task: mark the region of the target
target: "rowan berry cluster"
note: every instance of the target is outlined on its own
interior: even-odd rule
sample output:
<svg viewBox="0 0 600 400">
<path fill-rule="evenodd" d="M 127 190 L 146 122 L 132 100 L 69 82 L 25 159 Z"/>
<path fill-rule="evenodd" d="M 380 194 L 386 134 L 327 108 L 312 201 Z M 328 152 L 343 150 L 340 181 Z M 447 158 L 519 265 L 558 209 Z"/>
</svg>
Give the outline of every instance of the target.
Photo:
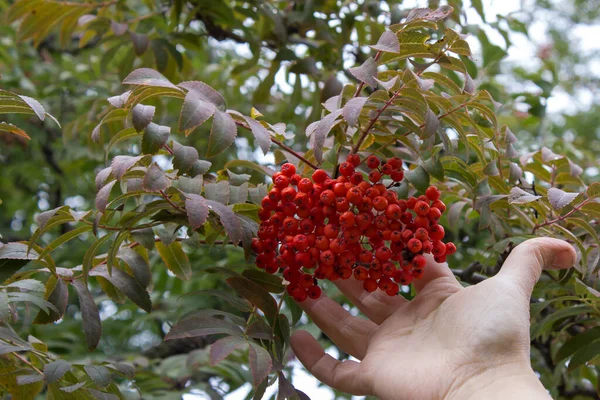
<svg viewBox="0 0 600 400">
<path fill-rule="evenodd" d="M 296 301 L 302 301 L 309 297 L 315 299 L 322 293 L 317 280 L 328 279 L 332 281 L 353 277 L 363 282 L 364 289 L 370 292 L 380 289 L 391 296 L 398 294 L 399 285 L 409 285 L 413 279 L 422 277 L 427 261 L 423 254 L 432 254 L 436 262 L 445 262 L 446 256 L 456 252 L 455 244 L 441 242 L 445 234 L 444 229 L 438 222 L 446 207 L 440 199 L 440 190 L 433 186 L 429 187 L 423 196 L 400 199 L 390 188 L 404 179 L 402 160 L 393 157 L 383 164 L 375 155 L 365 159 L 369 172 L 367 179 L 355 169 L 362 163 L 359 155 L 351 154 L 339 167 L 339 178 L 332 178 L 323 170 L 316 170 L 310 178 L 298 176 L 294 164 L 284 164 L 279 172 L 273 174 L 273 189 L 263 198 L 259 212 L 261 225 L 251 247 L 257 253 L 256 266 L 272 274 L 280 271 L 288 282 L 287 291 Z"/>
</svg>

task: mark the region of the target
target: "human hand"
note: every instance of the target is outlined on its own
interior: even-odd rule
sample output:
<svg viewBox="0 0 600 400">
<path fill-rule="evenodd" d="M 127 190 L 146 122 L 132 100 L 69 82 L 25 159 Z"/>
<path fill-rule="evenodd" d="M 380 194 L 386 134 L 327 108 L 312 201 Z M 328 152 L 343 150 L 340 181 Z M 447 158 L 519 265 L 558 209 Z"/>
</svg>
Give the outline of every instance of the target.
<svg viewBox="0 0 600 400">
<path fill-rule="evenodd" d="M 369 319 L 354 317 L 337 303 L 323 295 L 317 300 L 310 300 L 300 303 L 301 307 L 337 346 L 360 361 L 339 361 L 326 354 L 316 340 L 305 331 L 296 332 L 291 339 L 292 348 L 299 359 L 316 378 L 335 389 L 355 395 L 374 395 L 383 400 L 476 399 L 514 398 L 519 399 L 546 399 L 550 398 L 530 367 L 530 321 L 529 306 L 531 293 L 543 269 L 558 269 L 571 267 L 575 260 L 575 251 L 565 242 L 557 239 L 539 238 L 526 241 L 513 250 L 496 276 L 476 285 L 464 288 L 458 282 L 447 265 L 428 260 L 423 279 L 412 281 L 418 294 L 410 302 L 400 296 L 390 297 L 379 291 L 368 294 L 356 280 L 336 281 L 337 286 Z"/>
</svg>

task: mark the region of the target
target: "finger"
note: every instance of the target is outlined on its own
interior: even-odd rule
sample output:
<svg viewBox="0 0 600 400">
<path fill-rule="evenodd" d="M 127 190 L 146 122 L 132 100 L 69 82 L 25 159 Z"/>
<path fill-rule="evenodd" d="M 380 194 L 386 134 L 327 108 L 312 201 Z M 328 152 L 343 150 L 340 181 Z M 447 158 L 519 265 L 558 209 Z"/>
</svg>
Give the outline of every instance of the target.
<svg viewBox="0 0 600 400">
<path fill-rule="evenodd" d="M 323 349 L 313 336 L 305 331 L 298 331 L 291 336 L 291 345 L 294 352 L 300 361 L 312 375 L 325 384 L 337 390 L 355 395 L 370 395 L 369 386 L 366 381 L 365 374 L 361 373 L 361 364 L 354 361 L 349 360 L 341 362 L 325 353 Z"/>
<path fill-rule="evenodd" d="M 363 287 L 362 282 L 352 278 L 344 280 L 339 280 L 333 281 L 336 285 L 345 296 L 362 312 L 372 321 L 378 324 L 383 323 L 397 308 L 408 301 L 403 296 L 390 296 L 380 290 L 371 293 L 366 291 Z"/>
<path fill-rule="evenodd" d="M 572 246 L 563 240 L 548 238 L 536 238 L 525 241 L 514 248 L 504 263 L 498 275 L 511 280 L 518 284 L 529 296 L 532 293 L 534 285 L 538 280 L 543 269 L 563 269 L 571 267 L 576 262 L 576 253 Z"/>
<path fill-rule="evenodd" d="M 462 287 L 453 274 L 447 263 L 437 263 L 430 254 L 424 254 L 427 260 L 427 264 L 423 270 L 424 274 L 421 278 L 413 280 L 413 285 L 417 293 L 421 293 L 426 290 L 429 292 L 434 291 L 438 292 L 442 290 L 450 294 L 454 293 L 461 289 Z"/>
<path fill-rule="evenodd" d="M 338 346 L 345 352 L 359 359 L 363 359 L 367 349 L 369 340 L 377 325 L 370 321 L 357 317 L 353 316 L 339 304 L 322 294 L 320 298 L 316 300 L 308 299 L 300 303 L 300 306 L 320 329 Z"/>
</svg>

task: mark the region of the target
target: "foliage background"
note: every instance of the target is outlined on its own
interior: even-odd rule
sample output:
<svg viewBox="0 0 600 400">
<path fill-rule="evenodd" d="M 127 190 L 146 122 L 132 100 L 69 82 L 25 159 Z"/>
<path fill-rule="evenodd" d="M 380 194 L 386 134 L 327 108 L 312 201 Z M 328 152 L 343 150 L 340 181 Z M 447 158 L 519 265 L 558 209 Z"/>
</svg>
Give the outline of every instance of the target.
<svg viewBox="0 0 600 400">
<path fill-rule="evenodd" d="M 173 82 L 196 80 L 207 82 L 224 96 L 229 107 L 249 115 L 253 106 L 270 122 L 286 122 L 288 131 L 295 133 L 293 148 L 303 151 L 308 143 L 303 133 L 308 124 L 321 118 L 324 100 L 338 93 L 343 83 L 355 81 L 348 69 L 363 63 L 371 52 L 365 44 L 375 43 L 387 25 L 405 17 L 414 4 L 390 1 L 312 1 L 292 3 L 281 1 L 180 1 L 163 2 L 147 1 L 117 1 L 115 6 L 91 1 L 89 8 L 62 20 L 43 17 L 0 25 L 0 88 L 38 99 L 62 126 L 19 115 L 6 117 L 7 122 L 16 123 L 32 136 L 30 141 L 0 131 L 2 172 L 0 179 L 0 233 L 3 243 L 28 240 L 37 228 L 35 217 L 41 212 L 64 205 L 79 211 L 93 209 L 96 194 L 95 175 L 105 164 L 105 148 L 91 140 L 91 132 L 108 110 L 107 98 L 123 92 L 122 79 L 138 67 L 156 68 Z M 600 10 L 594 0 L 522 1 L 515 14 L 495 16 L 489 3 L 450 1 L 476 55 L 466 66 L 480 88 L 487 89 L 502 106 L 498 112 L 499 123 L 508 125 L 518 138 L 519 152 L 537 151 L 543 146 L 566 156 L 583 169 L 581 178 L 587 185 L 599 179 L 598 162 L 600 143 L 599 48 L 585 45 L 594 41 L 594 28 L 600 26 Z M 147 398 L 177 398 L 192 391 L 208 398 L 220 398 L 251 380 L 244 353 L 214 367 L 206 359 L 211 338 L 162 342 L 171 325 L 187 312 L 204 308 L 235 311 L 215 296 L 179 296 L 203 289 L 229 289 L 219 274 L 197 273 L 183 283 L 162 267 L 153 269 L 152 313 L 146 314 L 129 301 L 119 305 L 96 287 L 91 288 L 100 312 L 103 334 L 97 351 L 88 352 L 81 330 L 81 315 L 76 296 L 71 296 L 64 317 L 52 325 L 32 325 L 37 312 L 22 312 L 13 327 L 23 339 L 31 335 L 43 341 L 54 355 L 74 363 L 126 362 L 136 368 L 135 384 L 122 377 L 115 380 L 126 397 L 136 398 L 138 389 Z M 586 350 L 592 362 L 598 353 L 598 315 L 595 294 L 598 257 L 578 285 L 575 276 L 566 276 L 558 285 L 553 276 L 545 275 L 536 292 L 534 315 L 541 327 L 533 343 L 533 366 L 556 398 L 598 398 L 599 376 L 595 363 L 571 370 L 555 353 L 570 339 L 590 330 L 595 333 L 577 343 L 575 349 L 597 344 Z M 458 276 L 471 283 L 493 273 L 504 248 L 492 247 L 491 235 L 478 229 L 478 214 L 464 219 L 453 234 L 461 249 L 453 261 Z M 235 145 L 211 159 L 215 172 L 232 160 L 245 159 L 272 167 L 282 154 L 259 152 L 250 133 L 239 130 Z M 201 246 L 188 254 L 192 266 L 226 267 L 239 271 L 248 266 L 242 252 L 219 246 Z M 58 267 L 71 268 L 79 265 L 94 238 L 89 232 L 51 253 Z M 200 157 L 208 146 L 208 126 L 199 127 L 184 143 L 200 150 Z M 158 109 L 154 122 L 168 124 L 180 113 L 178 103 L 166 102 Z M 76 17 L 89 13 L 104 15 L 105 21 L 78 26 Z M 65 224 L 41 236 L 44 245 L 68 231 Z M 110 156 L 140 151 L 133 145 L 113 150 Z M 13 1 L 0 1 L 0 13 L 8 18 Z M 67 9 L 56 9 L 46 15 L 66 15 Z M 148 262 L 153 266 L 162 262 L 156 254 Z M 417 4 L 437 8 L 439 1 Z M 344 299 L 331 289 L 330 294 L 342 303 Z M 564 299 L 549 305 L 547 298 Z M 306 319 L 304 326 L 318 334 Z M 527 171 L 525 177 L 531 180 L 535 172 Z"/>
</svg>

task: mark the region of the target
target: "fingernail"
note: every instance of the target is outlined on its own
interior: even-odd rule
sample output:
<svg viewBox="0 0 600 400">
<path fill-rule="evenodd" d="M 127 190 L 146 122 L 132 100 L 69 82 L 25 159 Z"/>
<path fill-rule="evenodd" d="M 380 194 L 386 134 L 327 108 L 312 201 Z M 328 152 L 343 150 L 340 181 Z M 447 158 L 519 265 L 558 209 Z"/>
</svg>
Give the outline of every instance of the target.
<svg viewBox="0 0 600 400">
<path fill-rule="evenodd" d="M 555 256 L 552 266 L 549 268 L 558 269 L 563 269 L 571 267 L 574 263 L 572 252 L 568 251 L 562 251 Z"/>
</svg>

